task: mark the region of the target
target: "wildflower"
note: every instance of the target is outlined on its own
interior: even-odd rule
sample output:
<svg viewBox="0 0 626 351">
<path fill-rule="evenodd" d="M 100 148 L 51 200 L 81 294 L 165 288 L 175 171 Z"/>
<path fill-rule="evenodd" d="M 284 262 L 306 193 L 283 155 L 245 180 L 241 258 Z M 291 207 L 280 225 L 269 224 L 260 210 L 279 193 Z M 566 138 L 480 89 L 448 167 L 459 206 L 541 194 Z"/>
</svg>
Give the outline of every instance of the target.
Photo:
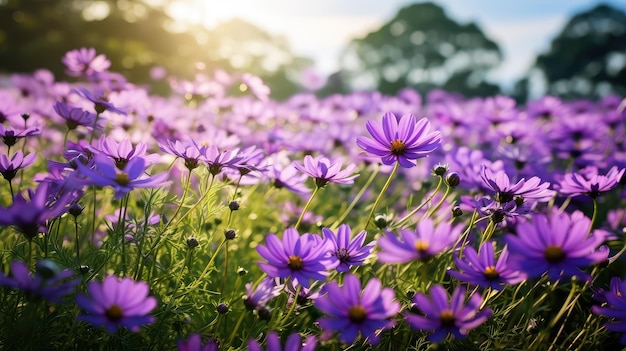
<svg viewBox="0 0 626 351">
<path fill-rule="evenodd" d="M 177 140 L 173 142 L 170 140 L 168 140 L 164 143 L 159 143 L 159 147 L 161 151 L 171 154 L 175 156 L 184 160 L 184 164 L 187 169 L 191 171 L 199 166 L 200 162 L 200 158 L 204 155 L 206 146 L 200 146 L 193 140 L 183 143 Z"/>
<path fill-rule="evenodd" d="M 96 119 L 96 115 L 81 108 L 72 108 L 68 106 L 63 102 L 57 101 L 53 107 L 56 113 L 65 120 L 66 125 L 69 130 L 75 130 L 78 126 L 93 127 Z"/>
<path fill-rule="evenodd" d="M 552 279 L 575 276 L 587 278 L 587 274 L 582 272 L 579 268 L 599 263 L 605 260 L 608 252 L 597 247 L 604 241 L 605 237 L 600 231 L 594 231 L 588 235 L 591 224 L 591 220 L 578 211 L 570 216 L 566 213 L 554 213 L 550 215 L 536 214 L 532 215 L 532 223 L 526 222 L 519 223 L 516 228 L 517 235 L 508 234 L 505 238 L 512 256 L 514 266 L 526 273 L 529 278 L 540 276 L 546 272 Z"/>
<path fill-rule="evenodd" d="M 426 218 L 420 221 L 417 225 L 417 230 L 414 232 L 410 230 L 399 230 L 402 241 L 392 232 L 387 231 L 385 236 L 379 239 L 378 244 L 381 250 L 378 254 L 379 261 L 386 263 L 405 263 L 414 260 L 420 260 L 425 261 L 447 249 L 456 241 L 463 229 L 461 225 L 453 226 L 449 223 L 440 223 L 436 228 L 432 219 Z"/>
<path fill-rule="evenodd" d="M 312 335 L 307 336 L 303 344 L 300 334 L 296 332 L 292 333 L 288 338 L 283 348 L 281 345 L 280 340 L 276 332 L 270 332 L 267 336 L 267 351 L 312 351 L 316 349 L 317 343 L 316 337 Z M 263 349 L 256 340 L 250 339 L 248 342 L 248 350 L 253 351 L 263 351 Z"/>
<path fill-rule="evenodd" d="M 114 160 L 115 165 L 118 169 L 123 170 L 131 159 L 138 158 L 143 158 L 145 163 L 149 165 L 157 161 L 160 156 L 155 154 L 146 155 L 147 149 L 147 145 L 143 143 L 139 143 L 134 147 L 127 138 L 118 143 L 117 141 L 103 134 L 99 139 L 94 147 L 90 147 L 90 150 L 95 153 L 99 153 L 107 156 Z"/>
<path fill-rule="evenodd" d="M 120 198 L 135 188 L 149 188 L 158 187 L 164 184 L 167 177 L 167 173 L 163 173 L 148 177 L 143 176 L 145 169 L 145 160 L 142 158 L 132 158 L 122 170 L 117 169 L 112 159 L 102 155 L 97 155 L 94 157 L 95 163 L 95 169 L 90 169 L 79 163 L 78 166 L 81 175 L 87 178 L 83 181 L 88 185 L 107 186 L 112 186 L 115 190 L 115 197 Z"/>
<path fill-rule="evenodd" d="M 104 54 L 96 55 L 96 50 L 93 48 L 80 48 L 82 49 L 72 50 L 66 53 L 62 60 L 63 63 L 66 67 L 66 73 L 71 76 L 84 76 L 89 77 L 105 71 L 110 67 L 111 63 Z"/>
<path fill-rule="evenodd" d="M 314 178 L 316 186 L 323 188 L 328 182 L 343 184 L 352 184 L 357 176 L 358 178 L 358 174 L 354 175 L 352 174 L 357 165 L 353 164 L 348 165 L 345 169 L 341 170 L 342 163 L 338 161 L 331 162 L 328 158 L 322 157 L 313 158 L 309 155 L 305 156 L 303 165 L 297 163 L 293 164 L 296 169 Z"/>
<path fill-rule="evenodd" d="M 601 193 L 606 192 L 614 188 L 620 181 L 626 169 L 619 170 L 615 165 L 604 175 L 599 174 L 597 168 L 593 167 L 587 168 L 585 173 L 571 173 L 565 174 L 564 178 L 560 183 L 559 194 L 570 196 L 575 196 L 586 195 L 594 199 L 596 199 Z"/>
<path fill-rule="evenodd" d="M 267 101 L 269 97 L 270 92 L 270 88 L 266 85 L 264 83 L 260 77 L 247 73 L 246 73 L 241 76 L 242 84 L 239 89 L 243 92 L 249 88 L 253 95 L 255 95 L 259 100 L 263 101 Z"/>
<path fill-rule="evenodd" d="M 121 327 L 127 328 L 133 332 L 138 332 L 141 325 L 154 323 L 155 318 L 149 314 L 157 305 L 156 298 L 148 296 L 149 290 L 148 284 L 142 281 L 137 282 L 130 278 L 119 279 L 110 275 L 101 282 L 93 281 L 88 284 L 87 288 L 90 296 L 81 294 L 76 297 L 76 302 L 85 313 L 79 314 L 78 319 L 86 322 L 95 326 L 104 326 L 107 332 L 114 333 Z"/>
<path fill-rule="evenodd" d="M 246 284 L 247 294 L 243 296 L 243 301 L 246 309 L 251 310 L 257 310 L 265 306 L 268 301 L 279 295 L 281 290 L 282 290 L 282 286 L 277 286 L 273 278 L 264 278 L 255 289 L 251 283 Z"/>
<path fill-rule="evenodd" d="M 215 145 L 211 145 L 203 149 L 203 154 L 200 160 L 204 162 L 207 166 L 210 173 L 214 176 L 220 173 L 224 167 L 227 167 L 235 169 L 237 168 L 236 166 L 241 159 L 242 158 L 239 154 L 239 149 L 236 149 L 229 151 L 224 152 L 219 150 Z"/>
<path fill-rule="evenodd" d="M 354 239 L 351 239 L 351 231 L 349 226 L 343 223 L 337 230 L 337 234 L 328 228 L 322 228 L 322 236 L 331 243 L 330 250 L 331 255 L 339 261 L 339 264 L 336 269 L 339 272 L 346 272 L 353 266 L 361 265 L 369 255 L 376 242 L 371 242 L 364 246 L 364 242 L 367 234 L 365 230 L 361 231 Z"/>
<path fill-rule="evenodd" d="M 541 179 L 537 177 L 533 177 L 527 180 L 523 178 L 516 183 L 512 184 L 507 174 L 503 171 L 499 171 L 495 173 L 487 167 L 483 166 L 481 173 L 481 177 L 485 185 L 496 193 L 496 200 L 503 204 L 515 200 L 520 197 L 523 201 L 527 200 L 542 201 L 547 201 L 554 196 L 555 192 L 548 189 L 551 184 L 547 182 L 541 183 Z"/>
<path fill-rule="evenodd" d="M 6 127 L 2 124 L 0 124 L 0 135 L 4 144 L 8 146 L 9 148 L 16 144 L 19 139 L 25 138 L 31 136 L 40 135 L 41 131 L 39 128 L 34 126 L 23 129 L 17 129 L 11 126 Z"/>
<path fill-rule="evenodd" d="M 210 340 L 203 344 L 200 334 L 196 333 L 192 333 L 186 340 L 181 340 L 177 342 L 177 347 L 178 351 L 219 351 L 219 343 L 213 340 Z"/>
<path fill-rule="evenodd" d="M 15 176 L 19 170 L 28 167 L 34 163 L 37 156 L 37 153 L 32 153 L 25 156 L 23 155 L 22 151 L 18 150 L 10 159 L 4 154 L 0 155 L 0 172 L 6 180 L 11 181 Z"/>
<path fill-rule="evenodd" d="M 389 319 L 400 311 L 400 304 L 394 300 L 396 295 L 393 290 L 387 287 L 383 288 L 379 280 L 375 278 L 370 279 L 365 287 L 361 290 L 361 283 L 356 276 L 349 274 L 345 276 L 343 287 L 339 287 L 335 281 L 325 285 L 324 290 L 327 294 L 315 300 L 315 306 L 327 315 L 317 320 L 322 329 L 339 332 L 339 341 L 348 344 L 353 342 L 360 335 L 373 345 L 378 342 L 378 335 L 380 330 L 391 328 L 395 325 L 395 321 Z"/>
<path fill-rule="evenodd" d="M 441 342 L 448 334 L 452 334 L 456 339 L 462 339 L 466 337 L 469 331 L 481 325 L 493 314 L 489 308 L 479 311 L 482 301 L 480 294 L 473 294 L 469 299 L 466 305 L 464 304 L 466 289 L 463 287 L 457 287 L 450 298 L 447 291 L 440 285 L 433 285 L 430 289 L 430 298 L 424 294 L 419 292 L 413 297 L 414 306 L 424 313 L 424 316 L 406 312 L 404 316 L 409 325 L 414 329 L 419 330 L 430 330 L 434 331 L 427 339 L 432 342 Z"/>
<path fill-rule="evenodd" d="M 35 301 L 42 298 L 54 303 L 61 303 L 63 296 L 67 295 L 73 292 L 76 285 L 80 284 L 80 278 L 76 279 L 70 279 L 74 273 L 70 270 L 61 270 L 51 261 L 37 261 L 35 275 L 31 274 L 26 264 L 21 261 L 13 261 L 11 264 L 11 275 L 5 275 L 0 272 L 0 285 L 15 288 L 20 290 L 24 293 L 28 300 Z"/>
<path fill-rule="evenodd" d="M 327 257 L 328 249 L 327 241 L 322 239 L 318 236 L 306 233 L 301 236 L 295 228 L 288 228 L 284 231 L 282 241 L 274 234 L 269 234 L 266 238 L 266 245 L 257 245 L 257 252 L 268 262 L 259 262 L 260 267 L 269 277 L 291 278 L 294 282 L 308 288 L 310 285 L 309 280 L 324 280 L 328 273 L 326 270 L 334 268 L 335 264 Z"/>
<path fill-rule="evenodd" d="M 357 145 L 364 150 L 369 153 L 382 157 L 382 163 L 386 165 L 392 165 L 397 162 L 404 168 L 410 168 L 416 165 L 413 160 L 425 157 L 436 149 L 441 144 L 441 137 L 440 132 L 430 132 L 430 123 L 425 117 L 416 122 L 416 117 L 411 114 L 406 114 L 401 117 L 399 121 L 393 113 L 387 111 L 382 118 L 382 125 L 370 119 L 366 124 L 366 128 L 373 139 L 361 136 L 357 137 Z"/>
<path fill-rule="evenodd" d="M 293 163 L 285 167 L 284 167 L 279 164 L 274 164 L 269 170 L 268 177 L 273 180 L 274 186 L 279 189 L 285 188 L 297 194 L 305 194 L 310 192 L 310 189 L 305 186 L 304 183 L 307 179 L 307 175 L 298 172 Z"/>
<path fill-rule="evenodd" d="M 29 240 L 31 240 L 40 233 L 47 233 L 47 221 L 59 217 L 66 212 L 70 203 L 74 200 L 74 196 L 70 193 L 65 193 L 59 196 L 55 196 L 51 190 L 50 183 L 40 183 L 34 191 L 29 189 L 28 193 L 30 201 L 27 201 L 21 193 L 17 194 L 14 198 L 11 206 L 0 211 L 0 225 L 13 226 Z"/>
<path fill-rule="evenodd" d="M 94 103 L 94 109 L 98 115 L 106 111 L 109 111 L 123 115 L 127 114 L 126 110 L 121 109 L 110 103 L 107 96 L 103 92 L 99 91 L 94 91 L 94 94 L 88 90 L 84 88 L 80 88 L 74 91 L 82 97 Z"/>
<path fill-rule="evenodd" d="M 470 246 L 465 247 L 463 251 L 463 259 L 457 255 L 454 259 L 456 265 L 461 271 L 448 270 L 448 274 L 462 281 L 477 285 L 481 287 L 491 287 L 492 289 L 499 290 L 506 284 L 515 284 L 521 281 L 525 278 L 521 273 L 508 265 L 508 252 L 507 247 L 504 247 L 496 262 L 494 251 L 495 242 L 486 242 L 482 244 L 478 253 Z"/>
<path fill-rule="evenodd" d="M 601 306 L 592 306 L 592 312 L 615 320 L 604 325 L 610 331 L 622 333 L 620 340 L 620 344 L 626 344 L 626 295 L 622 294 L 622 292 L 626 292 L 626 282 L 619 280 L 614 281 L 611 279 L 612 290 L 603 293 L 603 298 L 606 302 Z"/>
</svg>

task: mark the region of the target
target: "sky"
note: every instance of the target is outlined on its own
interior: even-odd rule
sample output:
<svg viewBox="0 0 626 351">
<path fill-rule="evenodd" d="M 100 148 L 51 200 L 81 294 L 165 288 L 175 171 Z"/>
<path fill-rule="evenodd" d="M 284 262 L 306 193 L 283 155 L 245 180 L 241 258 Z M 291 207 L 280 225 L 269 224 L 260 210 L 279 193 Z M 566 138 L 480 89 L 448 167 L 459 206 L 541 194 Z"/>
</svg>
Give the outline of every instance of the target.
<svg viewBox="0 0 626 351">
<path fill-rule="evenodd" d="M 337 70 L 341 51 L 354 37 L 363 37 L 394 17 L 400 8 L 421 1 L 399 0 L 231 0 L 227 1 L 207 0 L 182 0 L 172 8 L 172 16 L 197 23 L 201 23 L 210 28 L 223 21 L 236 17 L 246 20 L 266 30 L 272 34 L 285 36 L 295 54 L 313 59 L 320 74 L 327 75 Z M 524 76 L 532 64 L 536 55 L 549 49 L 551 40 L 556 37 L 572 15 L 589 9 L 601 3 L 606 3 L 626 11 L 626 0 L 437 0 L 432 1 L 443 7 L 449 17 L 461 23 L 475 22 L 489 38 L 498 43 L 504 55 L 503 63 L 494 71 L 490 78 L 506 89 L 511 88 L 515 81 Z"/>
</svg>

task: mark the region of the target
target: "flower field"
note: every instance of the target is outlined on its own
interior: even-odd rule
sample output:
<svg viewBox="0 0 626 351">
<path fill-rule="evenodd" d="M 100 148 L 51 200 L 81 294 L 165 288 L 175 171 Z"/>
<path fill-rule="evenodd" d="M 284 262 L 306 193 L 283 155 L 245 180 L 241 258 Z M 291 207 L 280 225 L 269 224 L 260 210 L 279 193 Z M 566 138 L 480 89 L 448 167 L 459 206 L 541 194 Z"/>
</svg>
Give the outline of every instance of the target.
<svg viewBox="0 0 626 351">
<path fill-rule="evenodd" d="M 28 74 L 14 74 L 0 92 L 0 172 L 4 177 L 0 190 L 0 347 L 9 350 L 542 350 L 618 349 L 626 340 L 625 226 L 626 100 L 612 95 L 599 101 L 563 101 L 549 95 L 522 105 L 505 96 L 469 99 L 439 90 L 422 96 L 407 88 L 393 97 L 367 91 L 321 98 L 302 92 L 282 102 L 269 99 L 269 88 L 257 77 L 246 74 L 199 75 L 191 81 L 169 77 L 170 96 L 154 95 L 150 85 L 134 84 L 110 69 L 106 56 L 85 48 L 68 52 L 62 59 L 68 77 L 55 77 L 44 69 Z"/>
</svg>

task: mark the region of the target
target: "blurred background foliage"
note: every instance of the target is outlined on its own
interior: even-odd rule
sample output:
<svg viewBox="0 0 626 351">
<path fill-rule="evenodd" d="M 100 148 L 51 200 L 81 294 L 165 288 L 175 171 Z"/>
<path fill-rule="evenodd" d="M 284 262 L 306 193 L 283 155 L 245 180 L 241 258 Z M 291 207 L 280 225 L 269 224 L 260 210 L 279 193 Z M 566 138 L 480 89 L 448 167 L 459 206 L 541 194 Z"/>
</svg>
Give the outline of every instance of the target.
<svg viewBox="0 0 626 351">
<path fill-rule="evenodd" d="M 68 50 L 83 47 L 93 47 L 108 57 L 112 63 L 111 70 L 123 73 L 131 82 L 150 83 L 150 68 L 161 65 L 173 76 L 190 79 L 200 71 L 210 74 L 218 68 L 231 72 L 248 72 L 259 76 L 272 88 L 272 98 L 283 99 L 303 89 L 301 82 L 303 71 L 314 64 L 309 58 L 295 56 L 284 37 L 272 35 L 254 25 L 239 19 L 233 19 L 208 30 L 202 26 L 176 23 L 165 11 L 168 0 L 0 0 L 0 73 L 30 72 L 43 67 L 50 69 L 57 78 L 65 78 L 61 58 Z M 404 87 L 410 87 L 422 93 L 439 88 L 469 96 L 485 96 L 501 93 L 498 83 L 489 80 L 489 72 L 502 61 L 502 53 L 497 43 L 487 37 L 476 23 L 460 23 L 447 16 L 443 8 L 430 2 L 421 2 L 400 9 L 394 17 L 378 29 L 348 43 L 340 60 L 340 70 L 328 77 L 326 85 L 317 91 L 320 96 L 357 90 L 376 89 L 385 94 L 394 94 Z M 537 57 L 527 76 L 516 83 L 512 95 L 520 101 L 526 100 L 539 85 L 546 93 L 567 98 L 596 98 L 613 93 L 626 97 L 626 13 L 607 5 L 600 5 L 572 17 L 552 43 L 550 49 Z"/>
</svg>

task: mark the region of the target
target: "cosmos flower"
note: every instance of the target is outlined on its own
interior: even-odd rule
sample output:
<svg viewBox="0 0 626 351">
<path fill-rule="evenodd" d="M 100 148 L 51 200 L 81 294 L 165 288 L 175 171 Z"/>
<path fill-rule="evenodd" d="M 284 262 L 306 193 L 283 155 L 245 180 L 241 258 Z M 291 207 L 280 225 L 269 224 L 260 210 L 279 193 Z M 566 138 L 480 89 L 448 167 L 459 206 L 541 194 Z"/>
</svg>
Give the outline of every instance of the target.
<svg viewBox="0 0 626 351">
<path fill-rule="evenodd" d="M 456 339 L 461 339 L 465 338 L 470 330 L 474 329 L 482 324 L 491 317 L 492 312 L 489 308 L 478 311 L 483 301 L 480 294 L 473 294 L 469 299 L 466 305 L 464 302 L 466 293 L 465 287 L 457 287 L 450 298 L 447 291 L 440 285 L 434 285 L 429 289 L 430 297 L 420 292 L 416 293 L 413 299 L 415 306 L 425 315 L 419 315 L 408 312 L 404 314 L 405 319 L 412 328 L 417 330 L 434 331 L 427 339 L 432 342 L 441 342 L 448 334 L 452 334 Z"/>
<path fill-rule="evenodd" d="M 184 164 L 187 169 L 192 170 L 196 168 L 200 165 L 200 159 L 205 153 L 206 146 L 199 146 L 193 139 L 188 142 L 181 142 L 177 140 L 173 141 L 169 140 L 166 140 L 165 143 L 159 143 L 159 147 L 161 151 L 171 154 L 175 156 L 184 160 Z"/>
<path fill-rule="evenodd" d="M 603 325 L 609 330 L 615 332 L 622 333 L 619 343 L 626 344 L 626 295 L 621 293 L 626 292 L 626 282 L 616 279 L 615 282 L 612 278 L 611 283 L 612 289 L 603 293 L 603 298 L 605 302 L 600 306 L 592 306 L 593 313 L 614 319 L 612 321 Z"/>
<path fill-rule="evenodd" d="M 246 309 L 251 310 L 257 310 L 260 308 L 265 306 L 270 300 L 279 295 L 281 290 L 282 290 L 282 286 L 277 286 L 273 278 L 265 278 L 254 288 L 252 283 L 246 284 L 246 288 L 247 292 L 243 297 L 243 301 Z"/>
<path fill-rule="evenodd" d="M 168 175 L 165 173 L 158 174 L 150 177 L 144 176 L 145 168 L 145 160 L 140 157 L 131 159 L 126 165 L 123 170 L 119 170 L 116 166 L 113 160 L 103 155 L 98 155 L 94 156 L 95 166 L 93 170 L 80 163 L 77 164 L 81 175 L 84 177 L 83 183 L 88 185 L 107 186 L 112 186 L 115 190 L 115 197 L 120 198 L 135 188 L 152 188 L 162 186 L 166 181 Z"/>
<path fill-rule="evenodd" d="M 34 126 L 23 129 L 18 129 L 11 126 L 5 126 L 4 124 L 0 124 L 0 136 L 4 144 L 8 146 L 9 148 L 16 144 L 18 140 L 24 138 L 41 134 L 41 129 Z"/>
<path fill-rule="evenodd" d="M 528 200 L 539 201 L 544 202 L 550 200 L 555 194 L 554 190 L 549 190 L 550 184 L 547 182 L 541 183 L 541 179 L 537 177 L 533 177 L 527 180 L 523 178 L 513 185 L 507 174 L 502 170 L 494 173 L 490 168 L 482 166 L 481 177 L 485 185 L 496 193 L 496 200 L 501 203 L 507 203 L 514 200 L 519 201 L 515 198 L 521 198 L 522 202 Z"/>
<path fill-rule="evenodd" d="M 324 240 L 318 236 L 306 233 L 301 236 L 295 228 L 287 228 L 283 233 L 282 241 L 274 234 L 269 234 L 266 238 L 266 245 L 257 245 L 257 252 L 268 262 L 258 262 L 259 266 L 268 276 L 276 278 L 291 278 L 294 282 L 308 288 L 310 285 L 310 280 L 324 280 L 328 274 L 327 270 L 334 268 L 338 264 L 327 256 L 328 252 L 328 241 Z"/>
<path fill-rule="evenodd" d="M 228 167 L 230 168 L 237 169 L 237 165 L 242 158 L 239 154 L 239 149 L 235 149 L 228 151 L 220 151 L 215 145 L 211 145 L 203 149 L 204 151 L 200 160 L 206 164 L 210 173 L 215 176 L 221 172 L 224 167 Z"/>
<path fill-rule="evenodd" d="M 306 155 L 302 164 L 295 163 L 294 167 L 298 170 L 308 175 L 314 179 L 316 186 L 322 188 L 329 182 L 341 184 L 353 184 L 355 178 L 358 177 L 358 174 L 352 174 L 357 166 L 354 163 L 349 165 L 341 171 L 342 163 L 338 161 L 331 161 L 325 157 L 318 157 L 314 158 L 310 155 Z"/>
<path fill-rule="evenodd" d="M 58 100 L 53 107 L 56 113 L 65 120 L 66 125 L 69 130 L 73 130 L 80 126 L 84 126 L 89 128 L 93 128 L 96 117 L 93 113 L 86 111 L 81 108 L 73 108 L 68 106 L 64 103 Z"/>
<path fill-rule="evenodd" d="M 65 270 L 61 271 L 56 264 L 48 260 L 37 261 L 35 273 L 31 274 L 26 264 L 21 261 L 12 261 L 10 275 L 5 275 L 0 272 L 0 286 L 12 287 L 21 290 L 25 295 L 28 300 L 35 301 L 42 298 L 54 303 L 61 303 L 63 296 L 67 295 L 73 292 L 76 285 L 80 284 L 81 278 L 70 279 L 74 273 L 70 270 Z"/>
<path fill-rule="evenodd" d="M 566 173 L 560 184 L 559 194 L 570 196 L 576 196 L 585 195 L 594 199 L 598 197 L 601 193 L 606 192 L 614 188 L 620 181 L 626 169 L 619 170 L 615 165 L 604 175 L 598 174 L 598 169 L 594 167 L 588 167 L 584 173 Z"/>
<path fill-rule="evenodd" d="M 4 154 L 0 155 L 0 172 L 6 180 L 11 181 L 15 176 L 20 169 L 23 169 L 28 167 L 34 163 L 37 156 L 36 152 L 24 156 L 21 150 L 18 150 L 10 159 Z"/>
<path fill-rule="evenodd" d="M 323 330 L 339 332 L 339 340 L 343 343 L 349 344 L 355 341 L 359 334 L 374 346 L 378 341 L 380 330 L 391 328 L 395 325 L 395 321 L 391 320 L 400 310 L 400 304 L 395 301 L 395 292 L 390 288 L 382 288 L 381 282 L 375 278 L 371 278 L 362 290 L 361 283 L 356 276 L 349 274 L 345 276 L 344 283 L 341 287 L 335 282 L 331 282 L 325 285 L 324 290 L 326 294 L 315 300 L 315 306 L 326 315 L 317 321 Z"/>
<path fill-rule="evenodd" d="M 316 349 L 317 343 L 316 337 L 312 335 L 308 336 L 303 342 L 299 333 L 295 332 L 289 335 L 283 348 L 281 345 L 277 332 L 270 332 L 267 336 L 267 346 L 266 351 L 312 351 Z M 249 351 L 262 351 L 264 350 L 256 340 L 250 339 L 247 344 Z"/>
<path fill-rule="evenodd" d="M 557 212 L 549 215 L 539 214 L 534 214 L 531 222 L 519 222 L 516 228 L 517 235 L 510 234 L 504 237 L 511 253 L 510 262 L 513 266 L 527 274 L 529 278 L 538 277 L 546 273 L 553 279 L 575 276 L 588 279 L 588 275 L 579 269 L 602 262 L 607 258 L 608 252 L 598 248 L 606 238 L 603 232 L 595 230 L 588 235 L 592 221 L 580 212 L 576 212 L 571 215 Z"/>
<path fill-rule="evenodd" d="M 127 115 L 126 111 L 117 107 L 109 101 L 108 97 L 102 91 L 96 90 L 92 93 L 92 92 L 84 88 L 80 88 L 72 90 L 82 97 L 94 103 L 94 109 L 97 114 L 101 114 L 106 111 L 109 111 L 123 115 Z"/>
<path fill-rule="evenodd" d="M 156 298 L 148 296 L 149 292 L 148 284 L 142 281 L 137 282 L 130 278 L 119 279 L 109 274 L 102 282 L 92 281 L 87 286 L 89 296 L 80 293 L 76 298 L 76 303 L 84 312 L 78 315 L 78 319 L 98 327 L 103 325 L 108 333 L 115 333 L 122 326 L 133 332 L 139 332 L 141 325 L 154 323 L 155 318 L 149 314 L 157 305 Z"/>
<path fill-rule="evenodd" d="M 219 351 L 219 343 L 215 341 L 210 340 L 203 344 L 201 336 L 197 333 L 193 333 L 185 340 L 181 340 L 176 342 L 178 351 Z"/>
<path fill-rule="evenodd" d="M 339 272 L 347 272 L 353 266 L 357 266 L 362 265 L 365 260 L 369 255 L 376 242 L 371 242 L 364 246 L 364 242 L 366 237 L 367 232 L 364 230 L 359 233 L 353 240 L 351 237 L 351 229 L 346 223 L 339 226 L 336 234 L 328 228 L 322 228 L 322 232 L 323 238 L 331 243 L 330 250 L 331 255 L 338 260 L 339 264 L 336 269 Z"/>
<path fill-rule="evenodd" d="M 299 172 L 295 167 L 293 163 L 284 167 L 278 163 L 274 163 L 269 169 L 267 175 L 273 182 L 274 187 L 279 188 L 277 189 L 285 188 L 299 195 L 310 193 L 310 189 L 304 184 L 308 176 Z"/>
<path fill-rule="evenodd" d="M 454 259 L 456 265 L 460 271 L 448 270 L 448 274 L 464 282 L 477 285 L 481 287 L 490 287 L 496 290 L 501 290 L 504 286 L 519 283 L 526 277 L 518 271 L 508 266 L 508 252 L 507 247 L 504 247 L 496 262 L 494 251 L 495 242 L 486 242 L 482 244 L 478 253 L 474 248 L 468 245 L 463 249 L 462 258 L 457 255 Z"/>
<path fill-rule="evenodd" d="M 94 146 L 89 147 L 92 152 L 101 154 L 109 157 L 114 160 L 115 164 L 118 169 L 123 170 L 131 159 L 138 158 L 143 158 L 146 165 L 152 164 L 158 160 L 160 156 L 156 154 L 146 154 L 147 150 L 147 144 L 143 143 L 138 143 L 137 145 L 133 146 L 129 140 L 125 139 L 120 142 L 118 142 L 114 139 L 105 135 L 102 135 Z"/>
<path fill-rule="evenodd" d="M 93 48 L 82 48 L 79 49 L 68 51 L 62 59 L 63 64 L 66 66 L 66 72 L 68 75 L 76 77 L 81 76 L 89 77 L 105 71 L 110 67 L 111 63 L 104 54 L 96 55 L 96 50 Z"/>
<path fill-rule="evenodd" d="M 420 260 L 425 261 L 449 248 L 457 240 L 463 229 L 462 225 L 453 226 L 449 223 L 444 222 L 439 224 L 435 227 L 434 221 L 429 218 L 425 218 L 418 222 L 416 231 L 407 230 L 403 229 L 399 230 L 402 240 L 402 242 L 393 232 L 387 231 L 385 236 L 381 237 L 378 242 L 380 249 L 378 253 L 378 258 L 381 262 L 388 263 L 405 263 L 415 260 Z"/>
<path fill-rule="evenodd" d="M 381 157 L 382 163 L 386 165 L 392 165 L 398 162 L 403 168 L 410 168 L 416 165 L 414 160 L 425 157 L 436 149 L 441 144 L 441 136 L 439 131 L 430 132 L 430 123 L 425 117 L 416 122 L 416 117 L 411 114 L 406 114 L 401 117 L 399 121 L 393 113 L 387 111 L 382 118 L 382 125 L 372 120 L 367 121 L 366 128 L 372 137 L 370 138 L 361 136 L 357 137 L 357 145 L 367 152 Z"/>
</svg>

